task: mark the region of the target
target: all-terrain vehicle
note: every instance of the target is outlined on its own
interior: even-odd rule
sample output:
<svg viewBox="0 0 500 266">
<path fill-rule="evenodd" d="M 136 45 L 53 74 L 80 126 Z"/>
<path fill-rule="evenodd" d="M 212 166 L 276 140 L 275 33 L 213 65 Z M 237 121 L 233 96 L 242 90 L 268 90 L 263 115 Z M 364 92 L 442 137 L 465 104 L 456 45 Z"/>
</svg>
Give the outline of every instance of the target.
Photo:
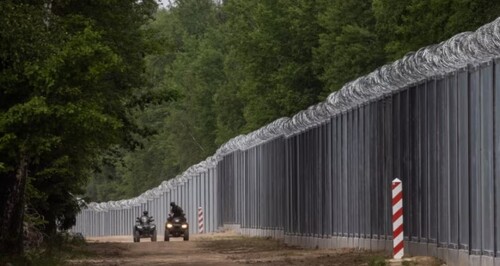
<svg viewBox="0 0 500 266">
<path fill-rule="evenodd" d="M 183 236 L 184 241 L 188 241 L 189 239 L 189 226 L 187 222 L 185 217 L 179 216 L 181 217 L 174 217 L 170 216 L 165 224 L 164 242 L 165 241 L 169 241 L 171 236 L 172 237 L 178 237 Z"/>
<path fill-rule="evenodd" d="M 140 242 L 140 238 L 148 238 L 150 237 L 152 242 L 155 242 L 157 239 L 157 234 L 156 225 L 153 223 L 154 219 L 150 217 L 146 216 L 142 216 L 141 218 L 137 217 L 136 220 L 136 225 L 134 226 L 133 233 L 133 238 L 134 242 Z"/>
</svg>

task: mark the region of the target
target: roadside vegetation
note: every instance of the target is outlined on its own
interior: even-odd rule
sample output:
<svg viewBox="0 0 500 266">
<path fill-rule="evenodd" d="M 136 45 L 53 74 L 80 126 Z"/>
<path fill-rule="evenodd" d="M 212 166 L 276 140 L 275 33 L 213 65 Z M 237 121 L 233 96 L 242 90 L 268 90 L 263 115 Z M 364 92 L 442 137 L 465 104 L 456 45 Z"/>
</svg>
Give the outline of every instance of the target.
<svg viewBox="0 0 500 266">
<path fill-rule="evenodd" d="M 42 244 L 34 248 L 27 248 L 23 254 L 0 254 L 0 266 L 13 265 L 53 266 L 66 265 L 68 260 L 81 259 L 95 257 L 96 253 L 93 251 L 88 249 L 88 245 L 84 238 L 78 235 L 73 235 L 65 233 L 58 233 L 45 238 Z"/>
</svg>

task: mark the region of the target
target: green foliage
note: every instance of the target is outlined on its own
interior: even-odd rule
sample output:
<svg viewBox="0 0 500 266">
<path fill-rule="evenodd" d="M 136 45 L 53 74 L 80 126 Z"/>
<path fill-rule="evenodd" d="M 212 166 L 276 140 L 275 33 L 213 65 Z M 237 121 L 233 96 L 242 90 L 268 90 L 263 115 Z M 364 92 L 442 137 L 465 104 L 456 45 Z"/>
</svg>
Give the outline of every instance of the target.
<svg viewBox="0 0 500 266">
<path fill-rule="evenodd" d="M 372 71 L 384 63 L 384 55 L 380 39 L 375 30 L 375 19 L 371 7 L 371 1 L 361 0 L 347 0 L 345 1 L 328 1 L 324 4 L 326 8 L 319 16 L 319 23 L 325 30 L 320 36 L 320 45 L 315 51 L 315 62 L 325 86 L 323 90 L 322 96 L 326 96 L 332 92 L 338 90 L 346 83 Z"/>
<path fill-rule="evenodd" d="M 373 256 L 375 257 L 371 258 L 368 264 L 370 266 L 383 266 L 387 265 L 386 260 L 384 257 L 378 256 Z"/>
<path fill-rule="evenodd" d="M 55 232 L 56 228 L 65 229 L 72 226 L 79 208 L 76 196 L 83 194 L 83 187 L 92 171 L 98 164 L 100 155 L 115 145 L 131 148 L 137 145 L 136 137 L 147 131 L 136 124 L 131 114 L 132 108 L 145 105 L 156 97 L 144 84 L 144 58 L 153 48 L 145 38 L 144 24 L 149 22 L 156 9 L 156 1 L 110 0 L 93 2 L 71 1 L 56 1 L 47 6 L 46 1 L 5 1 L 0 3 L 1 14 L 0 19 L 0 85 L 0 176 L 5 182 L 0 191 L 0 205 L 1 231 L 20 221 L 2 219 L 13 205 L 6 205 L 21 166 L 20 160 L 25 159 L 27 163 L 28 180 L 26 190 L 26 205 L 21 195 L 13 201 L 21 206 L 27 205 L 29 212 L 26 221 L 35 223 L 49 233 Z M 22 219 L 24 210 L 20 208 L 15 216 Z M 22 237 L 13 235 L 0 239 L 0 245 L 5 239 Z M 32 213 L 39 215 L 34 221 Z M 20 187 L 22 196 L 25 187 Z"/>
<path fill-rule="evenodd" d="M 378 33 L 384 40 L 388 60 L 395 60 L 407 53 L 428 45 L 441 42 L 460 32 L 475 30 L 480 26 L 489 22 L 497 18 L 500 13 L 500 4 L 495 1 L 444 0 L 417 0 L 407 1 L 385 0 L 373 0 L 373 8 L 376 19 Z"/>
<path fill-rule="evenodd" d="M 243 116 L 245 120 L 244 133 L 253 130 L 282 116 L 290 116 L 316 102 L 318 93 L 322 90 L 322 84 L 314 73 L 312 58 L 312 50 L 318 46 L 318 35 L 321 31 L 316 18 L 321 6 L 315 1 L 229 1 L 224 9 L 227 14 L 227 30 L 226 34 L 229 48 L 226 61 L 230 67 L 226 68 L 227 76 L 235 76 L 240 78 L 233 86 L 238 86 L 238 95 L 243 103 Z"/>
<path fill-rule="evenodd" d="M 0 261 L 6 265 L 9 263 L 14 266 L 19 265 L 53 266 L 60 265 L 68 265 L 68 260 L 94 256 L 96 255 L 94 253 L 85 248 L 87 245 L 84 238 L 64 232 L 59 232 L 59 233 L 52 235 L 39 247 L 26 250 L 24 254 L 20 255 L 4 255 L 0 253 Z"/>
</svg>

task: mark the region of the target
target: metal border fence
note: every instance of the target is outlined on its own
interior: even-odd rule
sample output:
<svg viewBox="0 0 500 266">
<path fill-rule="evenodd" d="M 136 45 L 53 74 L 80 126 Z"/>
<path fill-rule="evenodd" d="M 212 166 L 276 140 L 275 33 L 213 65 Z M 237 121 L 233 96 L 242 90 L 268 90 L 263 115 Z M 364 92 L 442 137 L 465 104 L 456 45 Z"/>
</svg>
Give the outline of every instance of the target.
<svg viewBox="0 0 500 266">
<path fill-rule="evenodd" d="M 134 219 L 147 208 L 161 226 L 166 221 L 169 202 L 176 201 L 186 210 L 192 233 L 196 233 L 198 207 L 202 207 L 205 215 L 205 232 L 213 232 L 224 226 L 236 227 L 244 234 L 274 236 L 292 244 L 314 247 L 346 247 L 391 250 L 391 180 L 397 177 L 402 180 L 404 195 L 404 228 L 407 251 L 413 255 L 430 255 L 439 257 L 452 264 L 500 265 L 500 158 L 500 60 L 500 19 L 472 32 L 462 33 L 441 44 L 426 47 L 399 60 L 345 85 L 343 89 L 330 95 L 328 100 L 300 112 L 291 118 L 282 118 L 250 134 L 236 137 L 220 147 L 217 153 L 189 169 L 181 175 L 133 199 L 101 203 L 92 203 L 78 215 L 74 231 L 82 232 L 86 236 L 131 235 Z"/>
</svg>

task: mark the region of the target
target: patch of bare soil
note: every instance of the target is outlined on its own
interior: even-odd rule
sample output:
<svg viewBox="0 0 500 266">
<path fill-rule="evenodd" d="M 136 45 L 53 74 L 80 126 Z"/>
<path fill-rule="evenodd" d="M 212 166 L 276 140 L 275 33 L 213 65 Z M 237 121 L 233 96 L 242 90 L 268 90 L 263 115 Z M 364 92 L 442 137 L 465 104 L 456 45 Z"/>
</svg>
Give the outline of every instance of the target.
<svg viewBox="0 0 500 266">
<path fill-rule="evenodd" d="M 92 255 L 82 259 L 76 259 L 68 261 L 69 265 L 206 265 L 240 265 L 244 264 L 261 265 L 390 265 L 385 263 L 385 254 L 380 252 L 373 252 L 348 249 L 305 249 L 286 245 L 281 242 L 269 238 L 249 237 L 239 235 L 231 232 L 197 235 L 192 235 L 190 241 L 182 241 L 182 238 L 175 238 L 168 242 L 151 242 L 147 239 L 141 239 L 141 243 L 133 243 L 131 236 L 108 237 L 102 238 L 88 238 L 89 244 L 81 252 Z M 423 264 L 413 262 L 408 265 L 429 265 L 427 261 Z"/>
<path fill-rule="evenodd" d="M 228 236 L 224 237 L 219 237 L 214 241 L 200 242 L 200 247 L 211 252 L 215 252 L 221 254 L 225 254 L 230 261 L 243 264 L 266 265 L 369 265 L 377 259 L 383 260 L 384 253 L 378 252 L 373 252 L 350 249 L 306 249 L 287 245 L 282 242 L 268 238 L 237 236 Z"/>
</svg>

